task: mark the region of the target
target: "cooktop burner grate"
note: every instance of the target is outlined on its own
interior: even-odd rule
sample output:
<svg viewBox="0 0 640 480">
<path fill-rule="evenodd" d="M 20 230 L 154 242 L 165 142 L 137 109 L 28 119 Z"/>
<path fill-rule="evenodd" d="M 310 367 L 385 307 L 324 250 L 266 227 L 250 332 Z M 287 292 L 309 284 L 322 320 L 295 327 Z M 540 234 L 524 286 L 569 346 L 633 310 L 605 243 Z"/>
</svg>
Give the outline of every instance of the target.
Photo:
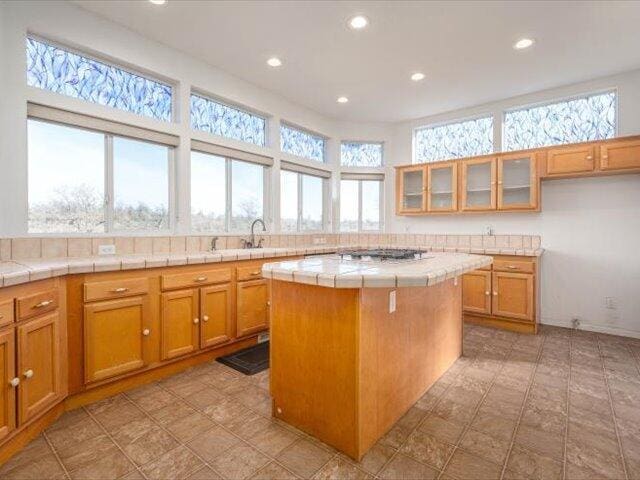
<svg viewBox="0 0 640 480">
<path fill-rule="evenodd" d="M 383 260 L 396 260 L 413 259 L 420 253 L 418 250 L 408 249 L 366 249 L 362 250 L 346 250 L 338 252 L 341 259 L 348 257 L 352 259 L 360 259 L 367 257 Z"/>
</svg>

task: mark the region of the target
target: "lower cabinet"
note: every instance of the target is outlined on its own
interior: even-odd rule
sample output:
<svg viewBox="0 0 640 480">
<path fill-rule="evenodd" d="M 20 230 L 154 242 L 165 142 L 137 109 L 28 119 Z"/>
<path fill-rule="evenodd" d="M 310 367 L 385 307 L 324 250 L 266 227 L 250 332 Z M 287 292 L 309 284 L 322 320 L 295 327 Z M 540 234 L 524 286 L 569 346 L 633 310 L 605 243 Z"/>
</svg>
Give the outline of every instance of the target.
<svg viewBox="0 0 640 480">
<path fill-rule="evenodd" d="M 149 336 L 149 331 L 146 327 L 147 323 L 148 301 L 146 295 L 94 303 L 84 305 L 84 373 L 86 382 L 94 382 L 136 370 L 145 366 L 147 357 L 146 353 L 147 347 L 145 337 Z"/>
<path fill-rule="evenodd" d="M 0 387 L 0 442 L 16 428 L 16 390 L 18 385 L 15 379 L 15 337 L 14 328 L 11 327 L 0 334 L 0 380 L 2 383 Z"/>
<path fill-rule="evenodd" d="M 250 335 L 268 328 L 268 306 L 269 296 L 267 279 L 237 282 L 237 304 L 236 333 L 237 337 Z"/>
<path fill-rule="evenodd" d="M 529 321 L 533 320 L 533 277 L 531 274 L 498 272 L 494 272 L 492 280 L 493 289 L 492 312 L 493 315 L 506 317 Z"/>
<path fill-rule="evenodd" d="M 21 425 L 41 413 L 60 399 L 63 394 L 60 348 L 61 340 L 60 334 L 61 322 L 59 312 L 54 312 L 30 321 L 17 327 L 17 366 L 18 376 L 20 380 L 18 394 L 18 420 Z"/>
<path fill-rule="evenodd" d="M 486 314 L 491 314 L 491 271 L 477 270 L 463 275 L 463 307 L 465 311 Z"/>
<path fill-rule="evenodd" d="M 161 318 L 161 358 L 165 360 L 181 356 L 194 351 L 199 348 L 199 338 L 198 334 L 199 326 L 198 289 L 189 289 L 162 293 Z"/>
<path fill-rule="evenodd" d="M 226 284 L 200 288 L 200 309 L 201 313 L 200 344 L 200 348 L 207 348 L 230 340 L 234 336 L 232 319 L 233 297 L 232 299 L 233 291 L 231 284 Z"/>
</svg>

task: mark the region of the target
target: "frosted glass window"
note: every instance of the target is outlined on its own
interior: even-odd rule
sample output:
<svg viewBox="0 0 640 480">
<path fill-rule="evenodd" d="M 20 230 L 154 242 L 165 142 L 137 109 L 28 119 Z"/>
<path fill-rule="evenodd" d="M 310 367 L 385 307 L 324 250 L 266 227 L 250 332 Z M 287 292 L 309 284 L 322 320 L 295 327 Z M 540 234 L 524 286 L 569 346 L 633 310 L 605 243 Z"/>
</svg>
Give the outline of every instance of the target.
<svg viewBox="0 0 640 480">
<path fill-rule="evenodd" d="M 162 83 L 128 71 L 69 51 L 33 38 L 27 38 L 26 43 L 27 71 L 27 85 L 98 104 L 169 122 L 172 118 L 172 87 Z"/>
<path fill-rule="evenodd" d="M 235 160 L 231 160 L 231 214 L 230 231 L 248 231 L 253 221 L 258 218 L 263 218 L 264 180 L 264 174 L 265 166 Z"/>
<path fill-rule="evenodd" d="M 382 167 L 383 143 L 345 142 L 341 142 L 341 165 L 344 166 L 371 167 Z"/>
<path fill-rule="evenodd" d="M 376 180 L 357 180 L 343 179 L 340 184 L 340 230 L 345 232 L 366 231 L 380 231 L 382 227 L 381 206 L 381 199 L 383 182 Z"/>
<path fill-rule="evenodd" d="M 298 173 L 282 170 L 280 184 L 280 227 L 282 231 L 297 231 L 298 227 Z"/>
<path fill-rule="evenodd" d="M 323 229 L 323 179 L 315 176 L 301 174 L 302 187 L 302 203 L 301 230 L 320 231 Z"/>
<path fill-rule="evenodd" d="M 599 140 L 615 137 L 616 128 L 616 92 L 609 92 L 545 105 L 515 110 L 506 112 L 504 116 L 503 135 L 503 149 L 507 151 L 534 148 L 560 144 Z"/>
<path fill-rule="evenodd" d="M 30 233 L 63 233 L 67 232 L 96 233 L 105 232 L 105 194 L 104 190 L 105 134 L 28 119 L 28 229 Z"/>
<path fill-rule="evenodd" d="M 115 230 L 138 230 L 147 231 L 169 229 L 169 147 L 125 138 L 114 137 L 113 142 L 114 209 L 113 218 L 113 226 Z"/>
<path fill-rule="evenodd" d="M 280 132 L 281 144 L 281 150 L 290 154 L 316 161 L 324 162 L 325 139 L 319 136 L 282 124 Z"/>
<path fill-rule="evenodd" d="M 226 227 L 226 158 L 198 152 L 191 152 L 191 229 L 196 232 L 208 232 L 225 231 Z"/>
<path fill-rule="evenodd" d="M 217 135 L 261 146 L 265 146 L 266 128 L 266 118 L 215 101 L 198 95 L 192 94 L 190 98 L 190 113 L 191 125 L 193 129 L 205 131 Z"/>
<path fill-rule="evenodd" d="M 481 155 L 493 152 L 493 116 L 489 116 L 481 118 L 431 127 L 427 127 L 416 130 L 414 143 L 415 151 L 414 163 L 420 163 L 444 160 Z"/>
</svg>

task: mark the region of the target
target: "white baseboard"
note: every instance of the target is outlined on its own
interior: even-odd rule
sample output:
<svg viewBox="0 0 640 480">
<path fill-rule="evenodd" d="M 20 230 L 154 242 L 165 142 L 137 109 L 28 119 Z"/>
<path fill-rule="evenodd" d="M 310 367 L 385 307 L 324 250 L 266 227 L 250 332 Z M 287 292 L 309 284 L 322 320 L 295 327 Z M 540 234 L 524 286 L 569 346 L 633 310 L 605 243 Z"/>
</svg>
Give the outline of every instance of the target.
<svg viewBox="0 0 640 480">
<path fill-rule="evenodd" d="M 640 331 L 629 330 L 605 325 L 598 325 L 581 323 L 578 330 L 590 331 L 600 333 L 615 335 L 640 339 Z M 573 328 L 571 320 L 559 320 L 548 318 L 541 318 L 540 324 L 562 327 L 569 328 Z"/>
</svg>

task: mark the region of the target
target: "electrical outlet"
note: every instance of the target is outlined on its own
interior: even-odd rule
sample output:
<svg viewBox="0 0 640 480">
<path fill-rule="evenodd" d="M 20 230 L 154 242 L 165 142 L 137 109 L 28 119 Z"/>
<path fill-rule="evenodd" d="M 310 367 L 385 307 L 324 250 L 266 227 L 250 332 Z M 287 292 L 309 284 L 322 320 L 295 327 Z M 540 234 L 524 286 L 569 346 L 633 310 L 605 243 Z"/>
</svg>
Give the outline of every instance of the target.
<svg viewBox="0 0 640 480">
<path fill-rule="evenodd" d="M 580 325 L 580 321 L 578 317 L 573 317 L 572 320 L 572 328 L 574 329 L 578 329 Z"/>
<path fill-rule="evenodd" d="M 389 313 L 394 313 L 396 310 L 396 291 L 394 290 L 389 293 Z"/>
<path fill-rule="evenodd" d="M 114 255 L 116 252 L 116 246 L 114 245 L 99 245 L 98 248 L 98 255 Z"/>
</svg>

